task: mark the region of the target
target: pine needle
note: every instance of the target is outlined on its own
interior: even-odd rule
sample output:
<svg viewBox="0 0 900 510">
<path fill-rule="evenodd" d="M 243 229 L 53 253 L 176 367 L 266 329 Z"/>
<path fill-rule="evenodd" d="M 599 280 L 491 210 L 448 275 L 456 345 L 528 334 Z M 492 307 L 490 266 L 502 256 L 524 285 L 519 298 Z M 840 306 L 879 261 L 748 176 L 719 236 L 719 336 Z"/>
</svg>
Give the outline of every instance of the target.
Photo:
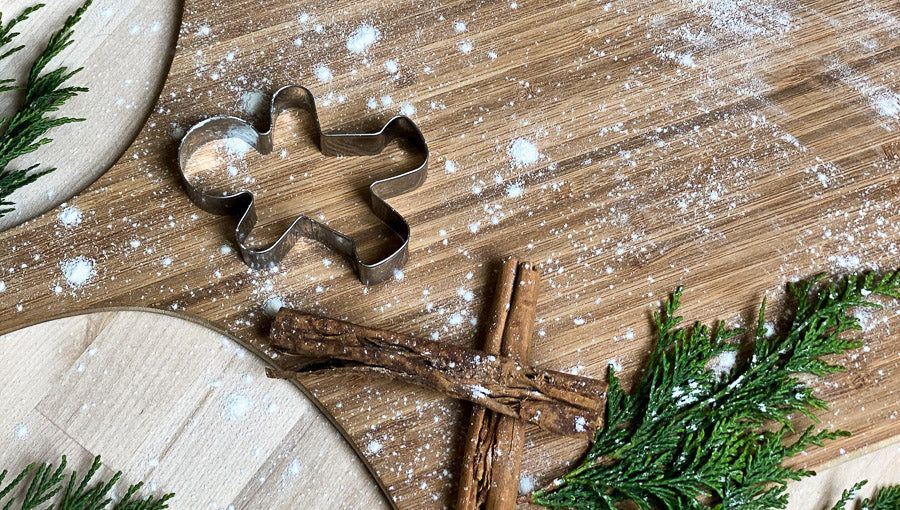
<svg viewBox="0 0 900 510">
<path fill-rule="evenodd" d="M 579 509 L 611 509 L 628 500 L 642 509 L 695 509 L 718 508 L 758 510 L 783 508 L 787 505 L 786 482 L 815 474 L 807 470 L 782 466 L 783 461 L 813 446 L 850 434 L 840 430 L 815 432 L 811 426 L 791 442 L 785 439 L 794 432 L 789 415 L 799 412 L 815 420 L 814 411 L 828 408 L 798 376 L 805 373 L 820 376 L 845 370 L 820 358 L 860 347 L 862 343 L 844 339 L 842 332 L 861 329 L 858 319 L 847 313 L 853 307 L 881 308 L 866 298 L 874 293 L 900 299 L 900 271 L 878 277 L 871 272 L 848 276 L 836 283 L 821 284 L 822 277 L 788 286 L 794 301 L 792 322 L 784 335 L 768 338 L 765 323 L 765 300 L 761 306 L 751 352 L 745 359 L 733 358 L 740 347 L 734 340 L 745 331 L 727 328 L 721 322 L 713 328 L 700 324 L 680 330 L 677 312 L 682 291 L 678 289 L 655 319 L 658 341 L 644 374 L 632 394 L 624 393 L 614 369 L 610 367 L 606 425 L 598 433 L 583 463 L 550 486 L 533 494 L 533 502 L 549 507 Z M 726 359 L 737 359 L 730 370 L 709 370 Z"/>
<path fill-rule="evenodd" d="M 14 490 L 34 472 L 19 510 L 33 510 L 41 507 L 60 493 L 67 463 L 66 457 L 63 455 L 59 466 L 56 470 L 52 464 L 46 463 L 36 467 L 36 463 L 28 466 L 4 488 L 3 481 L 8 473 L 6 470 L 0 472 L 0 503 L 2 510 L 13 510 L 15 502 Z M 77 472 L 72 471 L 65 492 L 57 505 L 43 506 L 48 510 L 55 508 L 59 510 L 103 510 L 110 506 L 112 499 L 109 495 L 121 476 L 121 471 L 105 482 L 101 482 L 88 489 L 90 483 L 101 466 L 100 456 L 96 456 L 87 474 L 76 484 Z M 162 510 L 168 508 L 167 502 L 175 495 L 170 493 L 157 498 L 152 496 L 142 499 L 137 498 L 137 493 L 143 486 L 143 481 L 129 487 L 122 499 L 112 506 L 113 510 Z"/>
<path fill-rule="evenodd" d="M 900 510 L 900 486 L 891 486 L 880 489 L 875 496 L 873 500 L 867 498 L 862 501 L 858 508 L 861 510 Z M 864 480 L 854 485 L 850 490 L 843 491 L 842 497 L 834 506 L 831 510 L 846 510 L 846 505 L 855 498 L 855 494 L 868 482 Z"/>
<path fill-rule="evenodd" d="M 12 203 L 6 199 L 16 190 L 55 170 L 54 168 L 37 170 L 39 164 L 22 169 L 8 169 L 12 160 L 35 151 L 52 140 L 44 135 L 52 128 L 63 125 L 84 120 L 79 118 L 49 116 L 57 111 L 70 99 L 88 89 L 81 87 L 63 86 L 71 77 L 80 72 L 81 68 L 70 71 L 67 67 L 60 67 L 51 71 L 44 72 L 51 60 L 71 44 L 74 26 L 82 17 L 93 0 L 86 0 L 65 22 L 62 28 L 51 36 L 41 54 L 33 64 L 24 86 L 16 86 L 13 78 L 0 78 L 0 92 L 19 90 L 24 91 L 22 103 L 17 111 L 9 117 L 0 117 L 0 217 L 12 211 Z M 24 46 L 10 46 L 19 33 L 12 30 L 45 4 L 39 4 L 27 9 L 4 26 L 0 12 L 0 62 L 20 51 Z"/>
</svg>

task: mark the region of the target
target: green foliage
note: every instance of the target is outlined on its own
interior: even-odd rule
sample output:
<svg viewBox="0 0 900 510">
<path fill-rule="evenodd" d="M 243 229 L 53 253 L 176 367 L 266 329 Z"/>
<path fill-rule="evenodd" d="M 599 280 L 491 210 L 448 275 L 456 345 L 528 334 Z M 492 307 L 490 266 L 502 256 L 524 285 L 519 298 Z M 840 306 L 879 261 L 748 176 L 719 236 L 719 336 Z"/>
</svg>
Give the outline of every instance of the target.
<svg viewBox="0 0 900 510">
<path fill-rule="evenodd" d="M 53 465 L 48 463 L 37 466 L 33 464 L 29 465 L 4 488 L 3 481 L 8 473 L 6 470 L 0 472 L 0 505 L 3 510 L 12 510 L 15 503 L 14 490 L 31 475 L 31 479 L 19 509 L 24 510 L 36 509 L 59 494 L 62 489 L 62 483 L 65 478 L 66 458 L 64 455 L 59 466 L 55 470 Z M 113 501 L 108 495 L 120 478 L 122 473 L 118 472 L 108 481 L 99 483 L 88 489 L 89 483 L 101 466 L 100 457 L 96 456 L 88 472 L 76 486 L 77 472 L 72 472 L 62 498 L 56 507 L 59 510 L 101 510 L 107 508 Z M 144 499 L 135 499 L 135 495 L 143 485 L 143 481 L 129 487 L 123 498 L 112 506 L 112 510 L 160 510 L 168 508 L 167 502 L 174 494 L 167 494 L 159 498 L 151 496 Z M 49 509 L 54 508 L 52 504 L 43 508 Z"/>
<path fill-rule="evenodd" d="M 848 276 L 836 283 L 821 284 L 822 277 L 788 286 L 794 300 L 792 320 L 784 335 L 767 337 L 764 300 L 748 355 L 738 356 L 731 370 L 710 370 L 736 354 L 740 347 L 734 340 L 745 331 L 727 329 L 722 322 L 712 328 L 700 324 L 684 329 L 677 327 L 683 318 L 677 316 L 681 288 L 669 299 L 662 314 L 654 315 L 659 340 L 649 359 L 647 369 L 631 394 L 624 392 L 614 371 L 610 366 L 606 424 L 599 432 L 583 463 L 549 487 L 535 492 L 533 501 L 544 506 L 571 509 L 614 509 L 620 502 L 631 501 L 642 509 L 773 509 L 787 506 L 786 483 L 815 473 L 806 470 L 781 466 L 783 460 L 830 439 L 849 435 L 843 431 L 814 432 L 811 426 L 789 442 L 785 438 L 793 432 L 790 414 L 800 412 L 815 420 L 814 411 L 828 408 L 798 376 L 805 373 L 820 376 L 845 370 L 820 358 L 860 347 L 860 343 L 841 338 L 844 331 L 861 329 L 857 319 L 847 313 L 852 307 L 880 307 L 866 298 L 874 293 L 900 299 L 900 271 L 878 277 L 871 273 Z"/>
<path fill-rule="evenodd" d="M 864 499 L 858 507 L 861 510 L 900 510 L 900 486 L 891 486 L 880 489 L 876 495 L 874 500 Z M 846 504 L 853 500 L 857 491 L 868 482 L 864 480 L 854 485 L 850 490 L 843 491 L 842 497 L 834 506 L 831 510 L 846 510 Z"/>
<path fill-rule="evenodd" d="M 86 0 L 82 6 L 69 16 L 61 29 L 50 37 L 42 53 L 33 64 L 24 86 L 16 86 L 12 78 L 0 78 L 0 92 L 19 90 L 24 91 L 21 105 L 15 113 L 8 117 L 0 117 L 0 217 L 11 211 L 13 204 L 6 199 L 15 190 L 33 182 L 41 176 L 53 171 L 54 169 L 37 170 L 38 165 L 16 170 L 7 168 L 12 160 L 35 151 L 41 146 L 52 141 L 44 135 L 54 127 L 84 120 L 70 117 L 50 117 L 51 113 L 58 111 L 68 100 L 87 89 L 82 87 L 63 86 L 71 77 L 81 71 L 81 68 L 73 70 L 63 67 L 44 72 L 50 61 L 72 43 L 73 29 L 93 0 Z M 23 46 L 10 46 L 19 33 L 12 30 L 44 5 L 39 4 L 25 10 L 22 14 L 3 25 L 0 12 L 0 62 L 21 50 Z"/>
</svg>

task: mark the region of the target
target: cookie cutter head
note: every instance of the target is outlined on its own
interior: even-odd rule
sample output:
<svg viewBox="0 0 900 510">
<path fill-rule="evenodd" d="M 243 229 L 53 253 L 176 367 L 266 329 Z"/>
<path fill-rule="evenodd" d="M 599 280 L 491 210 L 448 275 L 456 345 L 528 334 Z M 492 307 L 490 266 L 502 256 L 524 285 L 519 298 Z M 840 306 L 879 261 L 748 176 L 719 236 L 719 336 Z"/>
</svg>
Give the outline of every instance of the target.
<svg viewBox="0 0 900 510">
<path fill-rule="evenodd" d="M 408 248 L 411 232 L 407 220 L 387 203 L 386 199 L 414 190 L 423 184 L 426 178 L 429 153 L 424 137 L 414 122 L 404 115 L 391 118 L 378 132 L 355 134 L 328 134 L 321 131 L 313 95 L 303 86 L 291 85 L 279 89 L 271 99 L 269 128 L 262 133 L 242 119 L 230 116 L 216 116 L 200 122 L 187 131 L 178 148 L 178 173 L 191 201 L 203 210 L 215 214 L 239 217 L 235 231 L 236 242 L 243 261 L 253 269 L 263 269 L 275 266 L 283 259 L 300 237 L 313 239 L 340 253 L 350 260 L 361 282 L 367 286 L 380 283 L 392 277 L 408 260 Z M 401 238 L 402 244 L 386 257 L 373 263 L 364 262 L 359 255 L 356 244 L 352 238 L 302 214 L 297 217 L 272 245 L 264 249 L 254 249 L 245 244 L 257 222 L 253 193 L 246 190 L 224 195 L 211 194 L 192 184 L 185 173 L 188 162 L 196 151 L 207 143 L 228 138 L 239 138 L 264 156 L 273 150 L 273 132 L 278 115 L 291 108 L 303 109 L 311 115 L 315 131 L 313 135 L 322 154 L 328 156 L 361 156 L 378 154 L 393 140 L 403 140 L 422 158 L 415 168 L 371 183 L 369 190 L 371 211 Z"/>
</svg>

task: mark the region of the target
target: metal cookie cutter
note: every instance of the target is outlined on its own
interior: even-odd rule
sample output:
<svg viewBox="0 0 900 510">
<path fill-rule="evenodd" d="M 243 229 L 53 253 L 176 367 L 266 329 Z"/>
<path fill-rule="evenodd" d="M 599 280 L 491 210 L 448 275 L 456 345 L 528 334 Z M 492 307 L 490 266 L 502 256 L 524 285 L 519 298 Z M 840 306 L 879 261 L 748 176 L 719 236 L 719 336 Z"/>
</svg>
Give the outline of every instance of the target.
<svg viewBox="0 0 900 510">
<path fill-rule="evenodd" d="M 426 179 L 429 154 L 423 135 L 415 123 L 405 116 L 397 116 L 388 121 L 381 130 L 373 133 L 353 134 L 326 134 L 321 131 L 313 95 L 303 86 L 291 85 L 280 89 L 272 96 L 269 128 L 264 132 L 259 132 L 251 125 L 242 119 L 230 116 L 213 117 L 197 123 L 184 135 L 178 150 L 179 175 L 191 201 L 203 210 L 214 214 L 240 217 L 235 230 L 235 236 L 243 261 L 252 268 L 261 269 L 274 266 L 284 258 L 300 236 L 316 240 L 350 259 L 362 283 L 368 285 L 380 283 L 390 278 L 408 259 L 408 247 L 411 231 L 406 219 L 384 200 L 418 188 Z M 210 142 L 227 138 L 239 138 L 265 156 L 273 150 L 273 131 L 278 115 L 290 108 L 299 108 L 309 112 L 313 119 L 320 152 L 327 156 L 373 155 L 380 153 L 391 141 L 402 139 L 408 142 L 414 151 L 422 155 L 421 163 L 413 169 L 372 183 L 369 187 L 372 212 L 402 239 L 402 245 L 382 260 L 369 264 L 360 259 L 355 242 L 350 237 L 302 214 L 297 217 L 289 228 L 267 249 L 253 249 L 244 244 L 257 222 L 253 193 L 244 189 L 230 195 L 216 195 L 205 193 L 190 183 L 185 173 L 186 164 L 199 148 Z"/>
</svg>

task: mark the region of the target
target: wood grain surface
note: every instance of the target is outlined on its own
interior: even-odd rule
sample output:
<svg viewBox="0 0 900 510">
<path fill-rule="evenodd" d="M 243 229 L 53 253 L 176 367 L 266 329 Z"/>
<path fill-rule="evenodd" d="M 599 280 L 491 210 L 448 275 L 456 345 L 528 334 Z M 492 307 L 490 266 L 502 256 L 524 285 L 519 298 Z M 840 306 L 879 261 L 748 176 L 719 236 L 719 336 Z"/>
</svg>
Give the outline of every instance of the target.
<svg viewBox="0 0 900 510">
<path fill-rule="evenodd" d="M 79 25 L 72 45 L 58 56 L 54 63 L 65 65 L 71 69 L 84 68 L 71 81 L 71 85 L 88 87 L 91 93 L 79 95 L 66 104 L 65 115 L 85 119 L 83 122 L 55 128 L 49 135 L 60 144 L 43 147 L 15 162 L 16 169 L 38 163 L 44 168 L 57 167 L 57 171 L 14 193 L 10 198 L 16 205 L 16 210 L 0 219 L 0 230 L 4 230 L 57 206 L 89 185 L 119 158 L 141 129 L 155 102 L 168 71 L 179 24 L 181 3 L 177 0 L 96 0 Z M 25 46 L 22 51 L 0 64 L 3 77 L 23 82 L 31 63 L 43 48 L 52 31 L 56 30 L 84 0 L 55 0 L 39 10 L 16 29 L 21 31 L 15 42 Z M 0 8 L 6 21 L 38 2 L 30 0 L 4 0 Z M 9 114 L 18 103 L 17 94 L 0 94 L 0 116 Z"/>
<path fill-rule="evenodd" d="M 4 448 L 0 449 L 0 465 L 14 473 L 34 461 L 56 461 L 64 454 L 73 468 L 83 473 L 95 455 L 101 455 L 105 468 L 98 474 L 109 477 L 114 470 L 123 470 L 123 481 L 116 490 L 121 495 L 126 486 L 145 480 L 146 494 L 177 493 L 171 508 L 388 508 L 384 496 L 357 455 L 319 410 L 289 383 L 264 377 L 264 362 L 230 340 L 202 326 L 169 316 L 134 311 L 86 314 L 34 326 L 0 338 L 0 387 L 4 387 L 4 398 L 0 404 L 0 422 Z M 7 398 L 6 391 L 14 392 L 16 399 Z"/>
<path fill-rule="evenodd" d="M 278 304 L 471 346 L 479 346 L 495 271 L 507 253 L 542 262 L 543 277 L 533 358 L 542 367 L 602 377 L 609 361 L 636 375 L 652 338 L 648 318 L 665 294 L 681 283 L 687 286 L 684 311 L 688 319 L 748 321 L 763 295 L 777 311 L 784 282 L 822 272 L 898 267 L 900 80 L 900 12 L 892 2 L 651 0 L 607 2 L 370 2 L 303 5 L 273 0 L 233 1 L 191 0 L 185 5 L 174 61 L 160 98 L 139 137 L 112 169 L 72 201 L 81 222 L 62 222 L 58 209 L 0 235 L 0 331 L 10 331 L 53 317 L 110 307 L 148 307 L 180 314 L 227 333 L 253 350 L 264 351 L 267 316 Z M 424 188 L 392 201 L 413 228 L 410 263 L 394 281 L 368 289 L 360 285 L 344 261 L 311 242 L 301 242 L 275 271 L 251 272 L 230 248 L 234 222 L 193 208 L 174 177 L 174 153 L 180 133 L 198 120 L 220 112 L 256 118 L 269 93 L 290 82 L 306 85 L 317 95 L 324 130 L 372 128 L 402 110 L 420 125 L 432 150 L 432 170 Z M 387 381 L 309 376 L 303 384 L 336 419 L 373 466 L 399 507 L 440 507 L 449 503 L 455 490 L 464 405 Z M 197 173 L 218 178 L 217 186 L 247 186 L 260 200 L 262 244 L 301 210 L 357 236 L 373 259 L 393 241 L 368 212 L 362 190 L 371 180 L 403 168 L 402 147 L 378 157 L 329 159 L 311 148 L 302 117 L 275 127 L 282 150 L 261 158 L 225 142 L 212 146 Z M 855 436 L 809 452 L 795 461 L 813 467 L 842 459 L 842 454 L 883 445 L 897 436 L 898 385 L 897 308 L 864 315 L 866 348 L 844 359 L 851 371 L 815 384 L 833 411 L 822 415 L 822 426 L 848 428 Z M 562 472 L 586 445 L 527 430 L 524 473 L 538 485 Z"/>
</svg>

